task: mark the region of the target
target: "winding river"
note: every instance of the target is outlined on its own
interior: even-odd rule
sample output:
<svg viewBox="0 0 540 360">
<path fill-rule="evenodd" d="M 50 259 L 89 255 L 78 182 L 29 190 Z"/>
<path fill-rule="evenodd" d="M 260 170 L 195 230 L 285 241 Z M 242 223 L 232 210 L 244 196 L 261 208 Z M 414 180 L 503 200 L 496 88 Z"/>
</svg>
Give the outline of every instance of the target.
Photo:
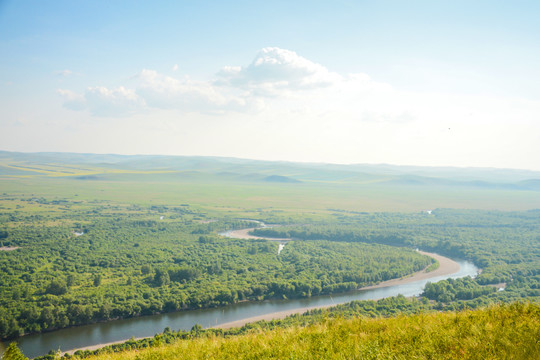
<svg viewBox="0 0 540 360">
<path fill-rule="evenodd" d="M 271 300 L 259 302 L 245 302 L 218 308 L 184 311 L 93 324 L 59 330 L 47 333 L 35 334 L 22 337 L 17 340 L 23 353 L 30 358 L 46 354 L 50 350 L 56 350 L 60 348 L 64 351 L 85 348 L 95 348 L 101 345 L 124 341 L 133 338 L 151 337 L 168 327 L 174 330 L 189 330 L 194 324 L 199 324 L 205 327 L 223 327 L 240 326 L 246 322 L 283 317 L 289 314 L 303 312 L 310 309 L 326 307 L 349 302 L 355 300 L 374 300 L 401 294 L 405 296 L 415 296 L 421 294 L 425 285 L 429 281 L 434 282 L 448 278 L 459 278 L 469 276 L 473 277 L 477 275 L 479 269 L 470 262 L 445 258 L 435 254 L 428 254 L 452 263 L 451 273 L 436 271 L 407 279 L 391 281 L 378 286 L 345 293 L 290 300 Z M 236 237 L 237 233 L 231 232 L 222 235 Z M 3 349 L 7 344 L 0 343 L 0 354 Z M 246 234 L 246 238 L 250 237 L 244 229 L 242 234 Z"/>
</svg>

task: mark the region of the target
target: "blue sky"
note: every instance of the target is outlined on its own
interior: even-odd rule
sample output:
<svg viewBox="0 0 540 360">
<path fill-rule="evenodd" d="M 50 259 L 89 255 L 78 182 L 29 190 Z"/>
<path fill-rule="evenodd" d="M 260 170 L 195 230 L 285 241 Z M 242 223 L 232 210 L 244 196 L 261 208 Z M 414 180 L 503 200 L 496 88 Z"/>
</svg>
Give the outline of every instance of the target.
<svg viewBox="0 0 540 360">
<path fill-rule="evenodd" d="M 276 160 L 352 163 L 378 163 L 525 168 L 540 170 L 540 34 L 540 3 L 536 1 L 277 1 L 185 1 L 152 3 L 139 1 L 4 1 L 0 5 L 0 149 L 16 151 L 62 151 L 135 154 L 213 155 Z"/>
</svg>

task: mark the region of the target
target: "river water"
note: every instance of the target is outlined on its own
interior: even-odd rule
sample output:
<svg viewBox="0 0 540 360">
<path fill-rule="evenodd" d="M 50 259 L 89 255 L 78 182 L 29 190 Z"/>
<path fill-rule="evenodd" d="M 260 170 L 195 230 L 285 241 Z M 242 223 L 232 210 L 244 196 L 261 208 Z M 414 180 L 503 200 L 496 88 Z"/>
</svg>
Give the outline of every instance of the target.
<svg viewBox="0 0 540 360">
<path fill-rule="evenodd" d="M 475 277 L 479 269 L 470 262 L 456 260 L 460 266 L 460 270 L 454 274 L 432 278 L 404 284 L 367 290 L 361 290 L 345 293 L 290 300 L 273 300 L 258 302 L 245 302 L 218 308 L 186 311 L 133 318 L 70 328 L 47 333 L 29 335 L 18 339 L 19 346 L 23 353 L 30 358 L 46 354 L 50 350 L 56 350 L 60 348 L 64 351 L 100 344 L 123 341 L 131 338 L 150 337 L 163 331 L 166 326 L 174 330 L 190 330 L 194 324 L 210 327 L 262 315 L 291 310 L 318 307 L 341 304 L 355 300 L 374 300 L 398 295 L 413 296 L 421 294 L 425 285 L 429 281 L 434 282 L 451 277 L 456 278 L 468 276 Z"/>
<path fill-rule="evenodd" d="M 259 302 L 245 302 L 218 308 L 185 311 L 133 318 L 69 328 L 46 333 L 28 335 L 18 339 L 19 348 L 30 358 L 46 354 L 51 350 L 60 350 L 64 351 L 108 343 L 119 342 L 133 338 L 151 337 L 168 327 L 173 330 L 190 330 L 196 323 L 205 327 L 210 327 L 250 318 L 274 313 L 335 305 L 349 302 L 355 300 L 374 300 L 401 294 L 405 296 L 415 296 L 421 294 L 425 285 L 429 281 L 434 282 L 448 278 L 475 277 L 479 270 L 472 262 L 456 260 L 460 266 L 459 271 L 451 275 L 439 276 L 404 284 L 366 290 L 361 290 L 344 293 L 300 299 L 286 300 L 271 300 Z M 219 235 L 235 237 L 233 232 L 225 232 Z M 7 345 L 0 342 L 0 355 Z M 279 245 L 285 245 L 285 241 Z"/>
</svg>

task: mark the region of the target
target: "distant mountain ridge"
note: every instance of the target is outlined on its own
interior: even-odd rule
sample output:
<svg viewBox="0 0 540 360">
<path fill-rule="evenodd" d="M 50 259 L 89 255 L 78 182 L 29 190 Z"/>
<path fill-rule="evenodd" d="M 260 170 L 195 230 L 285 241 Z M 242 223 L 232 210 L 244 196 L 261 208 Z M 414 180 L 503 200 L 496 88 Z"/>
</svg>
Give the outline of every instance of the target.
<svg viewBox="0 0 540 360">
<path fill-rule="evenodd" d="M 357 164 L 350 165 L 315 163 L 296 163 L 292 162 L 256 160 L 222 157 L 192 156 L 97 154 L 47 152 L 39 153 L 27 153 L 0 151 L 0 176 L 16 177 L 24 175 L 45 176 L 72 176 L 80 180 L 98 181 L 102 179 L 113 180 L 121 176 L 145 175 L 168 180 L 193 178 L 213 178 L 232 181 L 258 181 L 287 184 L 313 182 L 362 183 L 378 184 L 388 186 L 451 186 L 493 189 L 502 189 L 540 191 L 540 172 L 527 170 L 480 168 L 430 167 L 412 166 Z"/>
</svg>

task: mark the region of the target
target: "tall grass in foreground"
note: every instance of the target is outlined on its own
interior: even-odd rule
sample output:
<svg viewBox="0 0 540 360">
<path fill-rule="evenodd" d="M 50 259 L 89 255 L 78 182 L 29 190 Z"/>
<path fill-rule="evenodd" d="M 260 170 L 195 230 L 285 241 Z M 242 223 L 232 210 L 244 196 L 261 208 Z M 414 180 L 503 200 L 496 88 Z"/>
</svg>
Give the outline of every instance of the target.
<svg viewBox="0 0 540 360">
<path fill-rule="evenodd" d="M 485 309 L 443 313 L 420 314 L 390 318 L 369 319 L 365 318 L 343 319 L 327 319 L 318 324 L 302 327 L 281 328 L 249 334 L 224 338 L 219 336 L 189 340 L 183 340 L 171 345 L 163 345 L 143 350 L 135 350 L 112 354 L 102 354 L 89 358 L 97 360 L 132 359 L 140 360 L 161 359 L 457 359 L 540 359 L 540 304 L 511 304 L 494 306 Z"/>
</svg>

